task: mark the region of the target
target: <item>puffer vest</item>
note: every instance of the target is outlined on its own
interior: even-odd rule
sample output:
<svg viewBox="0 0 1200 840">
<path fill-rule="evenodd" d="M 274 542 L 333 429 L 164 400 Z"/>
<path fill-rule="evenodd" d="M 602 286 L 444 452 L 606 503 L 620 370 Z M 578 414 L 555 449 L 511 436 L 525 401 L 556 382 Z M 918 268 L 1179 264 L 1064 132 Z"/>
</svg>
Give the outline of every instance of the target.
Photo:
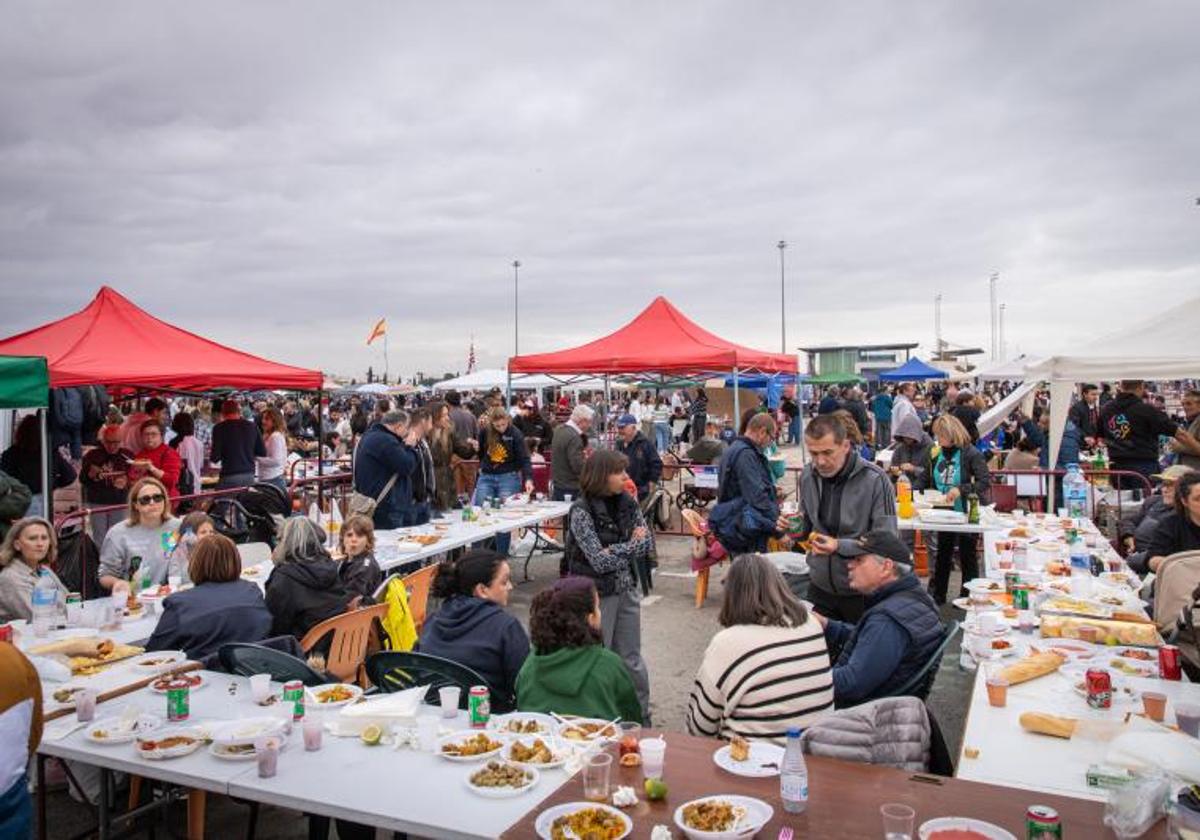
<svg viewBox="0 0 1200 840">
<path fill-rule="evenodd" d="M 592 520 L 598 539 L 604 547 L 629 541 L 634 530 L 638 508 L 637 503 L 627 493 L 621 493 L 617 507 L 617 517 L 614 519 L 603 499 L 581 499 L 573 503 L 572 510 L 581 509 L 587 512 Z M 605 597 L 616 593 L 617 572 L 599 573 L 592 567 L 568 528 L 564 551 L 566 572 L 570 575 L 586 576 L 593 579 L 600 597 Z"/>
<path fill-rule="evenodd" d="M 866 610 L 858 622 L 860 627 L 870 617 L 883 613 L 905 630 L 910 640 L 905 653 L 893 674 L 872 693 L 873 697 L 889 696 L 890 692 L 900 687 L 915 674 L 933 653 L 942 640 L 944 629 L 936 606 L 915 575 L 908 575 L 868 597 Z M 838 655 L 838 663 L 848 661 L 859 638 L 856 632 Z"/>
</svg>

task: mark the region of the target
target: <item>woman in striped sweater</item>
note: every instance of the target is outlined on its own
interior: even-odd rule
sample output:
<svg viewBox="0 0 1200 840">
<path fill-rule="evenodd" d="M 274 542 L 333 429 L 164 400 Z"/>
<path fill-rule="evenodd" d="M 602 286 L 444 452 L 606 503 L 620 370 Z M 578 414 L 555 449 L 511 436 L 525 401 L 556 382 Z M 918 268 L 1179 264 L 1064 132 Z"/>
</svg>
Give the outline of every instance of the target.
<svg viewBox="0 0 1200 840">
<path fill-rule="evenodd" d="M 776 567 L 760 555 L 750 553 L 735 560 L 727 577 L 719 622 L 723 628 L 712 638 L 698 672 L 690 698 L 687 727 L 691 734 L 729 739 L 735 737 L 784 742 L 788 728 L 805 728 L 824 712 L 832 710 L 834 701 L 830 662 L 821 626 L 794 596 Z"/>
</svg>

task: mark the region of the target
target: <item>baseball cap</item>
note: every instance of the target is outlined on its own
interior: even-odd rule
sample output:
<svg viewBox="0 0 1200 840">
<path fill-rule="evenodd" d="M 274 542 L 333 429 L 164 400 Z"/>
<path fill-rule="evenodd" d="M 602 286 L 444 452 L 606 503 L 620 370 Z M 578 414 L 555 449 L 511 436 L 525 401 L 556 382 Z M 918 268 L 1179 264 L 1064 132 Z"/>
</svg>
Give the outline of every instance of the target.
<svg viewBox="0 0 1200 840">
<path fill-rule="evenodd" d="M 895 532 L 881 529 L 877 529 L 865 533 L 855 541 L 854 545 L 843 552 L 846 556 L 852 557 L 871 554 L 890 559 L 897 563 L 912 566 L 913 562 L 908 548 Z"/>
<path fill-rule="evenodd" d="M 1193 468 L 1180 464 L 1176 464 L 1168 467 L 1160 473 L 1149 476 L 1160 481 L 1177 481 L 1184 476 L 1194 472 Z"/>
<path fill-rule="evenodd" d="M 619 429 L 627 426 L 634 425 L 638 423 L 637 419 L 631 414 L 626 413 L 620 416 L 618 419 L 616 424 Z"/>
</svg>

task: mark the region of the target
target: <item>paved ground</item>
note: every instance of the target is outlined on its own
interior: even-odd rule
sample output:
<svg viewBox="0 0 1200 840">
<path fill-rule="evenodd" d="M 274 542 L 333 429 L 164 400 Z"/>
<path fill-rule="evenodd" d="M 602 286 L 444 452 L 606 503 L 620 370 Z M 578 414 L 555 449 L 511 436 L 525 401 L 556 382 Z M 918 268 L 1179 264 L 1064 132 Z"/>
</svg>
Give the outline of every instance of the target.
<svg viewBox="0 0 1200 840">
<path fill-rule="evenodd" d="M 719 575 L 715 575 L 705 609 L 694 609 L 694 580 L 688 570 L 687 539 L 663 539 L 660 543 L 660 567 L 654 592 L 643 607 L 643 650 L 651 677 L 652 712 L 656 726 L 682 731 L 690 687 L 709 637 L 718 629 L 716 621 L 722 590 Z M 953 755 L 958 753 L 971 677 L 959 670 L 957 644 L 944 658 L 930 703 L 946 734 Z M 534 595 L 557 577 L 557 555 L 535 558 L 530 569 L 534 579 L 515 588 L 511 604 L 512 611 L 527 622 L 528 606 Z M 60 792 L 51 795 L 51 838 L 66 838 L 86 829 L 89 811 Z M 208 810 L 208 835 L 216 838 L 244 833 L 247 808 L 224 797 L 212 797 Z M 266 840 L 306 837 L 306 823 L 296 812 L 264 807 L 259 823 L 258 836 Z M 183 807 L 175 807 L 176 830 L 182 832 Z"/>
</svg>

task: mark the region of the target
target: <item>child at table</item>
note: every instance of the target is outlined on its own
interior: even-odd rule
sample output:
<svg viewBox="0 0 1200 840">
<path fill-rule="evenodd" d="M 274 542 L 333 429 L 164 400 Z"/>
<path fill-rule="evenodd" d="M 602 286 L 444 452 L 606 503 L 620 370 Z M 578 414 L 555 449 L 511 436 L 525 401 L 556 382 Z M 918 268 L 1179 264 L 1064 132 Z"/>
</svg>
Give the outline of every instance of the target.
<svg viewBox="0 0 1200 840">
<path fill-rule="evenodd" d="M 340 531 L 339 542 L 339 553 L 343 556 L 338 571 L 339 578 L 347 590 L 370 598 L 382 582 L 384 575 L 374 556 L 375 538 L 373 520 L 360 514 L 354 514 L 346 519 Z"/>
</svg>

